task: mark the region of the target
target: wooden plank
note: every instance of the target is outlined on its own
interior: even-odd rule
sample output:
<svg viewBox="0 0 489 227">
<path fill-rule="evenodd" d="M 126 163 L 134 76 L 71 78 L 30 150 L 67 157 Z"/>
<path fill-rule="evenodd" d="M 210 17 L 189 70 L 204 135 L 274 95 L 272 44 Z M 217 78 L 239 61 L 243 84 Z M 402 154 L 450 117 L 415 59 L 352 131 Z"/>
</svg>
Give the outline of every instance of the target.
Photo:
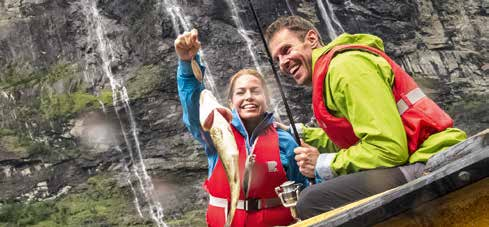
<svg viewBox="0 0 489 227">
<path fill-rule="evenodd" d="M 426 175 L 419 178 L 406 184 L 379 194 L 356 202 L 298 223 L 292 226 L 369 226 L 378 223 L 407 210 L 412 209 L 424 203 L 473 183 L 485 177 L 489 176 L 489 129 L 478 134 L 467 139 L 467 140 L 449 148 L 436 158 L 434 162 L 426 164 L 431 172 L 427 172 Z"/>
<path fill-rule="evenodd" d="M 426 203 L 414 209 L 405 212 L 397 216 L 393 217 L 382 223 L 375 225 L 377 227 L 389 227 L 393 226 L 400 227 L 435 226 L 489 226 L 489 197 L 489 176 L 482 180 L 458 190 L 450 193 L 442 197 Z"/>
<path fill-rule="evenodd" d="M 303 221 L 297 223 L 293 225 L 291 225 L 291 227 L 310 226 L 310 225 L 315 224 L 323 220 L 325 220 L 334 216 L 342 212 L 346 212 L 351 209 L 360 205 L 368 202 L 375 198 L 376 198 L 388 192 L 387 190 L 386 192 L 380 193 L 363 199 L 346 205 L 341 207 L 324 213 L 313 217 Z"/>
</svg>

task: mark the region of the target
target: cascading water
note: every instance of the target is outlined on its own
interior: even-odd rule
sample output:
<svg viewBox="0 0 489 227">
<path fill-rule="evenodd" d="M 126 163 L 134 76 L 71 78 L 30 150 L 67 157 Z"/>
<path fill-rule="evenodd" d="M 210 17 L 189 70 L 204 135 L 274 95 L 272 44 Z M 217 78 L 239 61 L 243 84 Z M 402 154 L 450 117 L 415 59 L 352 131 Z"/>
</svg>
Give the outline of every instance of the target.
<svg viewBox="0 0 489 227">
<path fill-rule="evenodd" d="M 160 203 L 154 199 L 154 187 L 146 169 L 143 159 L 137 134 L 137 129 L 133 114 L 130 106 L 126 88 L 124 86 L 122 78 L 116 78 L 111 69 L 111 64 L 115 59 L 115 54 L 112 47 L 104 33 L 105 29 L 102 23 L 102 18 L 99 13 L 95 0 L 83 0 L 83 11 L 87 16 L 89 27 L 90 37 L 97 37 L 93 42 L 98 46 L 97 51 L 102 61 L 102 69 L 105 76 L 109 79 L 113 94 L 113 103 L 115 111 L 120 123 L 122 132 L 131 161 L 131 178 L 134 177 L 137 181 L 138 187 L 133 187 L 131 182 L 129 182 L 134 193 L 135 197 L 134 202 L 139 213 L 142 215 L 140 202 L 145 202 L 149 207 L 148 213 L 155 223 L 159 226 L 167 226 L 163 221 L 163 209 Z M 118 109 L 121 105 L 128 116 L 130 132 L 126 132 L 126 124 L 121 118 Z"/>
<path fill-rule="evenodd" d="M 294 11 L 291 5 L 290 4 L 289 0 L 285 0 L 288 10 L 289 11 L 291 15 L 295 15 Z"/>
<path fill-rule="evenodd" d="M 183 31 L 190 31 L 192 27 L 190 22 L 185 18 L 181 7 L 173 0 L 163 0 L 161 5 L 171 17 L 173 27 L 175 34 L 182 34 L 181 26 L 183 29 Z M 258 61 L 258 58 L 253 50 L 255 48 L 253 44 L 253 40 L 249 36 L 250 31 L 245 30 L 242 22 L 238 14 L 238 9 L 235 4 L 233 0 L 226 0 L 232 10 L 233 15 L 233 19 L 237 27 L 239 33 L 247 43 L 248 50 L 252 58 L 256 68 L 258 72 L 263 75 L 262 68 Z M 220 92 L 216 89 L 212 73 L 209 66 L 205 61 L 205 57 L 203 51 L 200 51 L 201 59 L 206 66 L 206 74 L 205 78 L 208 86 L 214 94 L 220 94 Z M 271 102 L 277 118 L 280 118 L 281 114 L 279 107 L 280 103 L 273 99 L 272 98 Z"/>
<path fill-rule="evenodd" d="M 258 57 L 255 52 L 256 47 L 254 46 L 254 42 L 249 35 L 252 32 L 245 29 L 242 21 L 239 16 L 239 9 L 233 0 L 226 0 L 231 9 L 232 13 L 232 17 L 237 27 L 238 32 L 241 36 L 246 42 L 248 50 L 251 56 L 255 66 L 256 70 L 267 79 L 272 77 L 267 77 L 264 73 L 261 66 L 258 61 Z M 270 96 L 271 104 L 273 107 L 276 119 L 280 119 L 282 112 L 279 107 L 282 104 L 277 100 Z M 274 82 L 268 82 L 272 80 L 267 80 L 268 86 L 273 89 L 271 91 L 279 89 L 274 86 Z"/>
<path fill-rule="evenodd" d="M 173 0 L 163 0 L 163 4 L 161 5 L 171 17 L 172 22 L 174 31 L 176 35 L 181 34 L 185 31 L 191 31 L 192 27 L 189 21 L 183 15 L 181 7 Z M 201 59 L 202 63 L 206 66 L 205 79 L 206 84 L 206 88 L 210 89 L 214 94 L 218 94 L 215 86 L 214 77 L 211 70 L 209 66 L 205 60 L 205 55 L 202 50 L 199 52 Z M 183 28 L 183 30 L 180 29 L 180 24 Z"/>
<path fill-rule="evenodd" d="M 255 67 L 259 73 L 263 75 L 262 67 L 261 66 L 258 61 L 258 59 L 254 51 L 253 52 L 254 48 L 253 41 L 249 36 L 250 31 L 245 30 L 242 22 L 239 16 L 238 12 L 238 8 L 235 3 L 234 0 L 226 0 L 226 1 L 230 7 L 232 12 L 232 17 L 234 22 L 237 27 L 238 32 L 242 38 L 246 41 L 247 47 L 250 54 L 254 63 Z"/>
<path fill-rule="evenodd" d="M 326 8 L 323 2 L 323 0 L 317 0 L 318 7 L 320 11 L 321 16 L 327 27 L 327 32 L 330 39 L 331 40 L 335 39 L 338 35 L 344 32 L 344 30 L 341 24 L 336 17 L 329 1 L 330 0 L 325 0 L 326 2 Z M 334 28 L 336 27 L 337 29 Z"/>
<path fill-rule="evenodd" d="M 130 177 L 126 177 L 126 183 L 129 185 L 132 192 L 135 196 L 134 197 L 134 203 L 137 211 L 140 217 L 144 217 L 143 216 L 139 203 L 139 198 L 138 200 L 137 192 L 132 183 L 130 179 Z M 121 160 L 121 163 L 125 172 L 128 173 L 137 174 L 135 173 L 134 172 L 134 168 L 132 168 L 132 172 L 128 167 L 127 164 L 125 161 Z M 123 153 L 119 146 L 116 146 L 115 149 L 121 153 L 119 154 L 123 154 Z"/>
</svg>

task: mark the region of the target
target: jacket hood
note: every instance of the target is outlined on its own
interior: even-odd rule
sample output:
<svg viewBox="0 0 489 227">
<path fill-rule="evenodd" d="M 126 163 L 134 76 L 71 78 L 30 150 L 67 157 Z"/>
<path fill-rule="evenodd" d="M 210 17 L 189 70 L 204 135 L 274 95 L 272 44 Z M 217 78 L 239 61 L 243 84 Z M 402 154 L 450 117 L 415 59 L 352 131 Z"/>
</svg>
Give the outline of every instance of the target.
<svg viewBox="0 0 489 227">
<path fill-rule="evenodd" d="M 341 45 L 353 44 L 357 44 L 369 46 L 380 50 L 384 52 L 384 45 L 382 39 L 377 36 L 368 34 L 352 34 L 344 33 L 335 39 L 326 45 L 326 46 L 314 49 L 312 53 L 312 59 L 318 59 L 322 55 L 326 53 L 334 47 Z M 314 67 L 315 60 L 313 63 L 313 69 Z"/>
<path fill-rule="evenodd" d="M 358 44 L 365 45 L 384 51 L 384 45 L 382 39 L 377 36 L 369 34 L 353 34 L 343 33 L 343 34 L 339 36 L 328 44 L 326 45 L 326 49 L 330 50 L 332 48 L 339 45 L 352 44 Z"/>
</svg>

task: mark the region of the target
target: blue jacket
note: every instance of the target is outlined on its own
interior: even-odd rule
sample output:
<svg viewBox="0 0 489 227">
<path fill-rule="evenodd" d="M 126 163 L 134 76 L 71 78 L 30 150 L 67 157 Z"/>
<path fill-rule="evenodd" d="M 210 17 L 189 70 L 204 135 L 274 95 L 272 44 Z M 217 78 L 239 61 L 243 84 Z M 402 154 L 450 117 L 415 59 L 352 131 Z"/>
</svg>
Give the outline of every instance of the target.
<svg viewBox="0 0 489 227">
<path fill-rule="evenodd" d="M 183 121 L 185 125 L 194 137 L 203 145 L 208 158 L 209 169 L 208 171 L 209 178 L 218 160 L 218 155 L 216 150 L 212 143 L 209 133 L 202 130 L 199 120 L 199 99 L 201 91 L 204 89 L 204 85 L 197 80 L 194 75 L 191 68 L 190 62 L 179 60 L 177 74 L 178 92 L 182 106 L 183 112 Z M 286 172 L 286 176 L 288 180 L 292 180 L 298 183 L 302 183 L 304 186 L 308 184 L 306 178 L 300 172 L 297 164 L 295 160 L 294 148 L 298 146 L 292 136 L 286 131 L 277 128 L 279 140 L 280 158 L 283 166 Z M 257 137 L 263 129 L 273 123 L 274 118 L 272 113 L 265 113 L 265 118 L 255 129 L 251 135 L 248 134 L 237 112 L 233 109 L 233 119 L 231 123 L 241 134 L 246 140 L 246 145 L 248 152 Z M 201 65 L 202 73 L 206 69 Z M 200 62 L 199 56 L 197 54 L 197 61 Z"/>
</svg>

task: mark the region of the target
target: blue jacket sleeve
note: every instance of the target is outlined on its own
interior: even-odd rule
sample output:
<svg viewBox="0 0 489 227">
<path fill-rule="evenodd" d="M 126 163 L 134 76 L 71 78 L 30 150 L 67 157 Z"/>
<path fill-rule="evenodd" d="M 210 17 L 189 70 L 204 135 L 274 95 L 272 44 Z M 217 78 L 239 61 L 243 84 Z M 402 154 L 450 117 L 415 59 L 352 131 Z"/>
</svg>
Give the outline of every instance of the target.
<svg viewBox="0 0 489 227">
<path fill-rule="evenodd" d="M 198 140 L 203 145 L 208 157 L 209 167 L 209 177 L 217 161 L 217 154 L 209 134 L 208 132 L 204 132 L 200 125 L 199 116 L 199 99 L 201 91 L 205 88 L 203 84 L 197 80 L 193 74 L 190 61 L 185 61 L 179 60 L 177 74 L 178 93 L 182 107 L 183 117 L 183 122 L 194 138 Z M 203 73 L 204 73 L 205 67 L 200 64 L 200 58 L 198 54 L 196 58 L 200 66 Z"/>
<path fill-rule="evenodd" d="M 293 181 L 297 183 L 302 183 L 303 187 L 308 186 L 309 182 L 308 182 L 307 178 L 300 173 L 299 168 L 295 160 L 295 156 L 294 149 L 298 146 L 294 139 L 290 133 L 281 129 L 277 129 L 277 131 L 279 138 L 280 158 L 284 168 L 286 172 L 287 179 Z"/>
</svg>

